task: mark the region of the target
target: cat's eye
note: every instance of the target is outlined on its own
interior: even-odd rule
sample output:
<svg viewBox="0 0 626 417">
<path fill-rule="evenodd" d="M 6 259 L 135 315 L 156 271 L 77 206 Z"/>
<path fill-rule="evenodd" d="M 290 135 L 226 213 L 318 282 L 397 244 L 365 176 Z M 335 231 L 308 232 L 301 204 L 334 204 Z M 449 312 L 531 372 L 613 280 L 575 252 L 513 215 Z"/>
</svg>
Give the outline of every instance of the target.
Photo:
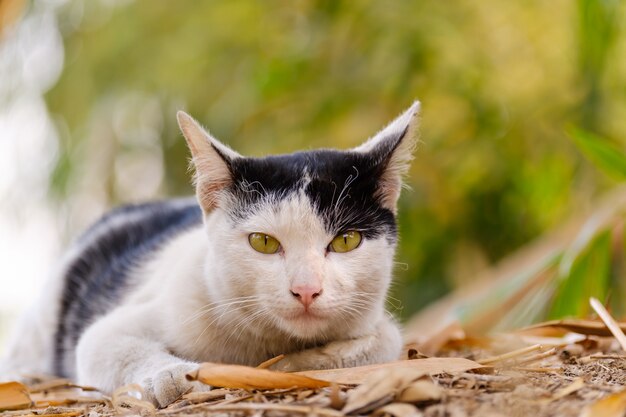
<svg viewBox="0 0 626 417">
<path fill-rule="evenodd" d="M 266 234 L 262 233 L 255 232 L 250 234 L 248 238 L 251 247 L 258 252 L 266 254 L 273 254 L 278 252 L 280 248 L 280 242 L 273 237 Z"/>
<path fill-rule="evenodd" d="M 343 253 L 351 251 L 357 248 L 360 244 L 362 240 L 361 232 L 356 231 L 346 231 L 348 232 L 341 233 L 334 238 L 329 245 L 328 250 L 332 252 Z"/>
</svg>

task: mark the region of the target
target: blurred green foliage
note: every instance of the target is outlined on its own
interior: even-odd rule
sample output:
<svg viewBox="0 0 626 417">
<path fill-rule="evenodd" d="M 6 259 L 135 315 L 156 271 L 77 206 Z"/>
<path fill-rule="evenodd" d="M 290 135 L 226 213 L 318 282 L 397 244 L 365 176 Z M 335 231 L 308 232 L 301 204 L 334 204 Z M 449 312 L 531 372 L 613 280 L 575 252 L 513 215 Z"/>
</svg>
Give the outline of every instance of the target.
<svg viewBox="0 0 626 417">
<path fill-rule="evenodd" d="M 571 128 L 569 134 L 583 154 L 584 154 L 598 167 L 621 182 L 626 180 L 626 154 L 623 150 L 599 136 L 584 130 Z"/>
<path fill-rule="evenodd" d="M 549 315 L 553 318 L 570 317 L 586 317 L 590 311 L 588 300 L 592 296 L 602 300 L 606 299 L 609 288 L 611 268 L 611 233 L 607 230 L 602 230 L 575 259 L 562 278 L 559 288 L 555 295 Z"/>
<path fill-rule="evenodd" d="M 327 0 L 261 1 L 244 0 L 119 2 L 77 1 L 67 2 L 58 15 L 66 50 L 64 73 L 45 99 L 61 133 L 62 150 L 51 188 L 60 202 L 76 194 L 96 195 L 109 206 L 142 197 L 143 182 L 159 176 L 153 161 L 162 164 L 164 173 L 149 197 L 191 194 L 186 163 L 187 151 L 175 123 L 175 110 L 184 108 L 202 122 L 218 138 L 244 154 L 257 156 L 317 147 L 352 147 L 365 140 L 417 98 L 423 102 L 422 142 L 408 180 L 412 190 L 402 196 L 400 211 L 401 240 L 394 296 L 404 305 L 398 313 L 405 317 L 460 283 L 472 281 L 476 273 L 588 205 L 597 194 L 616 184 L 600 174 L 578 153 L 563 129 L 568 123 L 620 141 L 626 138 L 626 72 L 625 7 L 619 0 L 485 1 L 355 2 Z M 151 155 L 144 165 L 132 165 Z"/>
</svg>

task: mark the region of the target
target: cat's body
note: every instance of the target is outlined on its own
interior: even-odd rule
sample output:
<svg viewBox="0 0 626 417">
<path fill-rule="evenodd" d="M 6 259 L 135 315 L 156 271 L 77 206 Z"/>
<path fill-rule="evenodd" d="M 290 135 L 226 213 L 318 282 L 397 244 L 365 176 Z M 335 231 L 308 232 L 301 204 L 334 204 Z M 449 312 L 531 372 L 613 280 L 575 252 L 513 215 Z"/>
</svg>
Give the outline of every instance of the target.
<svg viewBox="0 0 626 417">
<path fill-rule="evenodd" d="M 410 160 L 416 134 L 417 103 L 378 135 L 352 151 L 319 150 L 264 158 L 244 158 L 209 136 L 186 115 L 179 114 L 179 122 L 191 149 L 196 170 L 197 198 L 125 207 L 115 210 L 89 229 L 75 244 L 57 275 L 10 347 L 1 372 L 47 372 L 71 377 L 108 392 L 127 383 L 142 383 L 150 399 L 163 407 L 193 386 L 183 376 L 202 361 L 256 365 L 279 354 L 287 354 L 274 368 L 289 370 L 344 367 L 395 360 L 400 354 L 401 338 L 398 327 L 383 308 L 390 281 L 397 238 L 395 208 L 401 185 L 401 177 Z"/>
</svg>

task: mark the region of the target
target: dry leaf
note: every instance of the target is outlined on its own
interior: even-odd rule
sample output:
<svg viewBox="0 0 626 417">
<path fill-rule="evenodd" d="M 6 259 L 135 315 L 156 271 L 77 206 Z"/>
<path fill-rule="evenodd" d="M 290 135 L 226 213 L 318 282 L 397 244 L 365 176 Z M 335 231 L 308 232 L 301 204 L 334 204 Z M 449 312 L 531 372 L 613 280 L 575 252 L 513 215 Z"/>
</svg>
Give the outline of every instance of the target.
<svg viewBox="0 0 626 417">
<path fill-rule="evenodd" d="M 271 367 L 273 365 L 279 362 L 285 358 L 285 354 L 282 354 L 267 360 L 263 362 L 256 367 L 259 369 L 267 369 Z"/>
<path fill-rule="evenodd" d="M 498 355 L 485 358 L 478 360 L 478 363 L 486 365 L 495 363 L 502 362 L 528 354 L 538 350 L 542 350 L 545 346 L 538 344 L 529 346 L 511 351 Z"/>
<path fill-rule="evenodd" d="M 598 315 L 602 320 L 615 338 L 619 343 L 623 350 L 626 350 L 626 336 L 621 328 L 619 324 L 610 314 L 606 309 L 600 302 L 600 301 L 593 297 L 590 297 L 590 303 L 591 307 L 595 310 Z"/>
<path fill-rule="evenodd" d="M 626 412 L 626 390 L 624 390 L 610 395 L 596 402 L 585 407 L 579 417 L 623 417 Z"/>
<path fill-rule="evenodd" d="M 392 401 L 398 393 L 405 388 L 411 383 L 427 375 L 425 372 L 414 368 L 410 368 L 394 367 L 396 368 L 381 369 L 372 375 L 360 386 L 350 392 L 345 406 L 342 411 L 347 414 L 353 413 L 358 414 L 366 413 L 375 409 Z"/>
<path fill-rule="evenodd" d="M 563 320 L 554 320 L 529 326 L 521 329 L 517 332 L 526 333 L 532 333 L 535 331 L 546 329 L 560 329 L 584 335 L 589 335 L 607 337 L 612 336 L 612 333 L 602 321 L 575 319 L 565 319 Z M 626 323 L 618 323 L 620 328 L 624 331 L 626 331 Z"/>
<path fill-rule="evenodd" d="M 45 413 L 49 410 L 44 411 L 44 413 L 40 414 L 38 414 L 30 413 L 32 414 L 23 414 L 18 417 L 39 417 L 43 415 L 46 417 L 76 417 L 84 415 L 84 411 L 70 411 L 59 413 Z"/>
<path fill-rule="evenodd" d="M 65 406 L 77 404 L 77 399 L 71 398 L 64 398 L 66 399 L 53 400 L 55 399 L 47 400 L 35 401 L 35 407 L 39 408 Z"/>
<path fill-rule="evenodd" d="M 29 394 L 28 388 L 24 385 L 18 382 L 0 383 L 0 410 L 17 410 L 27 408 L 33 404 Z"/>
<path fill-rule="evenodd" d="M 143 388 L 137 384 L 128 384 L 130 385 L 123 386 L 115 390 L 112 395 L 112 405 L 118 413 L 123 414 L 131 410 L 136 412 L 139 414 L 146 414 L 153 415 L 157 409 L 155 407 L 151 402 L 141 399 L 146 397 Z"/>
<path fill-rule="evenodd" d="M 444 373 L 454 374 L 471 370 L 486 372 L 491 372 L 494 368 L 481 365 L 476 362 L 463 358 L 425 358 L 422 359 L 398 361 L 381 364 L 372 365 L 350 368 L 296 372 L 295 375 L 302 375 L 326 381 L 349 385 L 356 385 L 361 384 L 373 374 L 382 369 L 393 369 L 397 368 L 406 369 L 412 369 L 427 374 L 434 375 Z"/>
<path fill-rule="evenodd" d="M 411 360 L 420 359 L 424 359 L 429 357 L 429 355 L 427 355 L 414 348 L 408 348 L 407 350 L 407 354 L 405 359 Z"/>
<path fill-rule="evenodd" d="M 428 339 L 423 341 L 417 345 L 417 350 L 428 356 L 434 355 L 445 345 L 451 341 L 456 340 L 461 340 L 465 339 L 466 335 L 460 323 L 456 320 L 451 323 L 439 331 L 431 335 Z"/>
<path fill-rule="evenodd" d="M 330 386 L 329 382 L 301 375 L 287 373 L 238 365 L 230 365 L 211 363 L 202 363 L 198 370 L 187 375 L 188 380 L 197 380 L 209 385 L 228 388 L 240 388 L 249 390 L 256 389 L 276 389 L 299 388 L 318 388 Z"/>
<path fill-rule="evenodd" d="M 409 404 L 399 403 L 392 403 L 378 409 L 372 414 L 375 417 L 381 416 L 406 417 L 420 417 L 424 414 L 415 407 Z"/>
<path fill-rule="evenodd" d="M 342 409 L 345 405 L 346 398 L 343 394 L 340 387 L 336 384 L 332 384 L 329 395 L 330 402 L 329 407 L 338 410 Z"/>
<path fill-rule="evenodd" d="M 48 380 L 34 384 L 29 385 L 29 391 L 32 395 L 32 393 L 36 393 L 59 389 L 64 389 L 76 387 L 70 380 L 63 378 L 55 378 L 57 379 Z"/>
<path fill-rule="evenodd" d="M 69 397 L 57 399 L 39 400 L 35 400 L 35 407 L 39 408 L 44 407 L 54 407 L 71 405 L 80 404 L 107 404 L 107 400 L 103 398 L 98 398 L 82 396 L 75 397 Z"/>
<path fill-rule="evenodd" d="M 192 403 L 201 403 L 223 398 L 231 391 L 224 389 L 215 389 L 207 392 L 199 392 L 193 391 L 183 395 L 182 399 L 188 401 Z"/>
<path fill-rule="evenodd" d="M 443 389 L 429 380 L 419 380 L 412 383 L 408 386 L 397 396 L 396 400 L 400 402 L 417 403 L 431 401 L 437 401 L 441 399 L 443 395 Z"/>
</svg>

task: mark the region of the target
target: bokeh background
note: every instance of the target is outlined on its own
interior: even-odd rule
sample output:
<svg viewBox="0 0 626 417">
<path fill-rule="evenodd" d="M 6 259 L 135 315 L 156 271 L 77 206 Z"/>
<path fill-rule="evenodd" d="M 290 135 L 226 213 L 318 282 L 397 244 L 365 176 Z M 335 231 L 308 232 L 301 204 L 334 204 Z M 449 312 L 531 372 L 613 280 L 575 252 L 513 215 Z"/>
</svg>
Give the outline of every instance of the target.
<svg viewBox="0 0 626 417">
<path fill-rule="evenodd" d="M 626 137 L 626 5 L 618 0 L 580 0 L 524 1 L 474 0 L 401 2 L 314 0 L 283 1 L 221 0 L 204 1 L 42 0 L 0 0 L 0 338 L 31 301 L 70 240 L 105 211 L 118 204 L 190 194 L 186 147 L 175 123 L 175 111 L 183 108 L 203 123 L 217 137 L 243 154 L 256 156 L 320 147 L 348 148 L 363 142 L 417 98 L 423 102 L 422 142 L 408 179 L 411 189 L 401 197 L 397 278 L 390 301 L 391 309 L 404 320 L 450 290 L 473 280 L 481 271 L 585 208 L 619 182 L 601 173 L 583 157 L 565 131 L 572 125 L 598 134 L 620 147 Z"/>
</svg>

